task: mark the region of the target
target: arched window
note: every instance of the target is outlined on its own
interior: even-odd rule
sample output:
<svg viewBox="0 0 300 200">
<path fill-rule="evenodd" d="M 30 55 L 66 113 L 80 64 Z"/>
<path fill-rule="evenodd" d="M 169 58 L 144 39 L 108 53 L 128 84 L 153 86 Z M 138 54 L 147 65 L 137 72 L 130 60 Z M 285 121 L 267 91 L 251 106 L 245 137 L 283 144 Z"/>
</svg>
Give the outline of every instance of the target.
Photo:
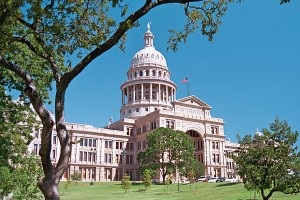
<svg viewBox="0 0 300 200">
<path fill-rule="evenodd" d="M 140 71 L 140 76 L 143 76 L 143 71 Z"/>
<path fill-rule="evenodd" d="M 149 76 L 149 70 L 146 70 L 146 76 Z"/>
<path fill-rule="evenodd" d="M 156 74 L 155 70 L 152 70 L 152 76 L 155 76 Z"/>
<path fill-rule="evenodd" d="M 134 76 L 136 79 L 137 75 L 137 72 L 134 72 Z"/>
<path fill-rule="evenodd" d="M 161 71 L 159 71 L 158 76 L 161 77 Z"/>
</svg>

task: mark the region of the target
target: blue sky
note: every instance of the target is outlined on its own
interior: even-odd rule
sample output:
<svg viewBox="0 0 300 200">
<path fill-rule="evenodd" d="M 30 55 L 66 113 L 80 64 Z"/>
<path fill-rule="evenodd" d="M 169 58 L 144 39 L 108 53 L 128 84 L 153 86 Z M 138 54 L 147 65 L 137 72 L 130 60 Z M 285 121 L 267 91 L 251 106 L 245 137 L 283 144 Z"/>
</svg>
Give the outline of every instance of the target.
<svg viewBox="0 0 300 200">
<path fill-rule="evenodd" d="M 155 37 L 154 42 L 155 47 L 165 56 L 171 75 L 171 79 L 178 85 L 177 98 L 181 98 L 187 95 L 186 85 L 181 85 L 181 81 L 187 74 L 189 78 L 190 93 L 212 106 L 212 116 L 225 119 L 225 135 L 236 142 L 236 134 L 243 135 L 253 133 L 258 129 L 267 128 L 277 115 L 282 120 L 287 120 L 294 130 L 300 130 L 300 93 L 300 1 L 294 1 L 285 5 L 280 5 L 278 0 L 273 1 L 253 0 L 247 0 L 241 3 L 231 5 L 223 19 L 223 23 L 213 42 L 209 42 L 206 37 L 197 34 L 191 35 L 186 44 L 181 44 L 177 52 L 166 51 L 168 35 L 168 29 L 180 28 L 184 23 L 183 11 L 180 6 L 163 6 L 152 11 L 139 21 L 141 26 L 128 32 L 125 52 L 121 52 L 116 46 L 97 59 L 78 77 L 70 84 L 66 97 L 66 121 L 92 125 L 98 127 L 106 126 L 111 116 L 116 122 L 119 118 L 119 111 L 121 104 L 121 93 L 120 86 L 127 78 L 126 74 L 130 66 L 131 59 L 135 53 L 143 47 L 143 36 L 146 31 L 146 24 L 151 20 L 151 30 Z"/>
</svg>

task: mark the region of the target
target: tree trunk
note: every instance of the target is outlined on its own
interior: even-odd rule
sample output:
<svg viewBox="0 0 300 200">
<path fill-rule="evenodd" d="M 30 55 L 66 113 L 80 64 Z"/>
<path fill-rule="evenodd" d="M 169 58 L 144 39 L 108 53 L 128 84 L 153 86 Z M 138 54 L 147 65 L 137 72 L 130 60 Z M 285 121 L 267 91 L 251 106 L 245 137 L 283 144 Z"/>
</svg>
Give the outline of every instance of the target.
<svg viewBox="0 0 300 200">
<path fill-rule="evenodd" d="M 38 185 L 40 189 L 44 195 L 45 199 L 48 200 L 59 200 L 60 198 L 59 193 L 58 186 L 51 176 L 50 179 L 46 179 L 46 177 L 43 178 L 43 179 L 39 181 Z"/>
</svg>

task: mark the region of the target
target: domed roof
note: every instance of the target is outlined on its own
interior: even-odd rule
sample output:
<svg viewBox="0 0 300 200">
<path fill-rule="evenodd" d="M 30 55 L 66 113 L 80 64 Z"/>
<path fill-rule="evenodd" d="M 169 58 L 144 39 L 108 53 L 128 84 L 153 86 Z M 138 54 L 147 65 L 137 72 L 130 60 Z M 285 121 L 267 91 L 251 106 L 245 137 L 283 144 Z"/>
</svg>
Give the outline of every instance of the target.
<svg viewBox="0 0 300 200">
<path fill-rule="evenodd" d="M 148 23 L 147 28 L 148 26 L 148 29 L 144 36 L 145 43 L 144 48 L 139 51 L 133 56 L 131 64 L 131 68 L 139 67 L 141 64 L 142 66 L 145 64 L 149 65 L 150 64 L 151 66 L 156 65 L 159 67 L 162 67 L 168 70 L 166 61 L 164 57 L 160 52 L 156 50 L 153 44 L 153 39 L 154 37 L 150 30 L 150 24 Z"/>
</svg>

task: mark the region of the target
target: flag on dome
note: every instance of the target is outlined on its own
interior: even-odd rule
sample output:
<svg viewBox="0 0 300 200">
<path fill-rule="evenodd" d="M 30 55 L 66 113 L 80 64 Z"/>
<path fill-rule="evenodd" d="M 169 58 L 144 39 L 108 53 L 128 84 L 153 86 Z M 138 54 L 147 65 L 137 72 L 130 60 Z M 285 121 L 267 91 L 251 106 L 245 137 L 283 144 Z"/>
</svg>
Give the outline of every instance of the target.
<svg viewBox="0 0 300 200">
<path fill-rule="evenodd" d="M 183 84 L 188 83 L 188 77 L 184 78 L 181 82 Z"/>
</svg>

